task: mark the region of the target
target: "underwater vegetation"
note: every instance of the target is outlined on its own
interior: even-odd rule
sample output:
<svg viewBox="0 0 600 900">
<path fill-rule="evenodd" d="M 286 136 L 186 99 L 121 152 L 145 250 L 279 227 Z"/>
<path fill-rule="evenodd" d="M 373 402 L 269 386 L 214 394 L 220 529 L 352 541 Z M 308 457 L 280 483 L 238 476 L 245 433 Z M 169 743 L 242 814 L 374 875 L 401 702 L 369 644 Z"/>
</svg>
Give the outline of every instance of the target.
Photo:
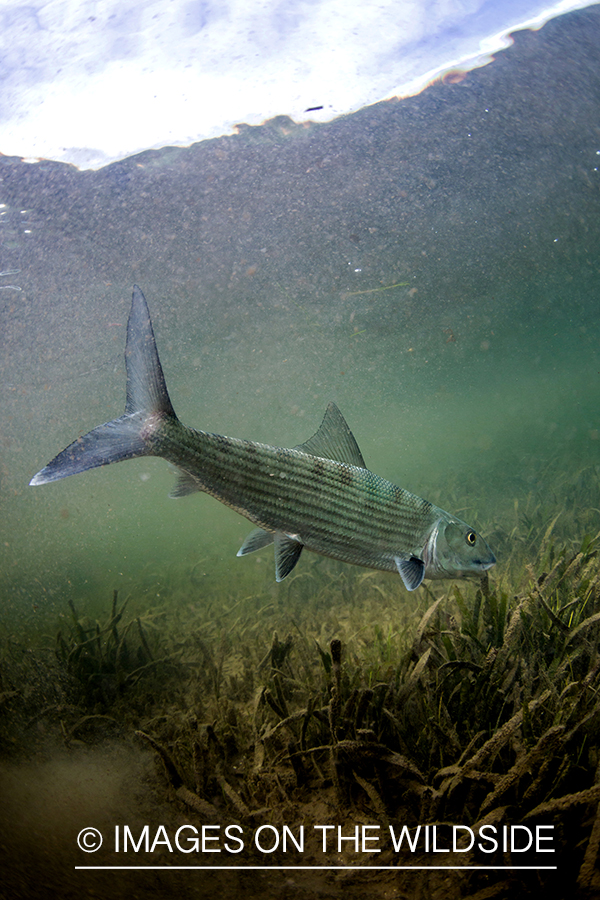
<svg viewBox="0 0 600 900">
<path fill-rule="evenodd" d="M 397 577 L 313 557 L 281 587 L 271 583 L 270 557 L 251 570 L 204 579 L 198 568 L 171 572 L 161 585 L 161 608 L 142 611 L 153 571 L 141 575 L 139 595 L 120 602 L 117 592 L 105 601 L 105 614 L 96 620 L 71 603 L 57 635 L 27 650 L 15 635 L 5 636 L 0 655 L 0 751 L 7 760 L 47 753 L 50 745 L 76 755 L 107 742 L 122 742 L 155 760 L 146 788 L 184 821 L 199 825 L 223 822 L 297 827 L 305 822 L 340 823 L 349 834 L 354 824 L 437 825 L 442 835 L 454 822 L 476 829 L 486 825 L 554 825 L 555 871 L 376 872 L 369 876 L 370 897 L 384 896 L 394 884 L 404 897 L 530 897 L 549 887 L 584 898 L 598 893 L 600 832 L 600 523 L 597 469 L 589 464 L 569 473 L 557 462 L 538 471 L 528 493 L 507 501 L 485 528 L 500 560 L 496 577 L 423 586 L 416 595 L 400 594 Z M 487 856 L 475 847 L 461 854 L 460 865 L 526 865 L 532 857 L 501 850 Z M 303 865 L 356 863 L 351 853 L 304 854 Z M 366 862 L 394 867 L 408 861 L 388 847 Z M 255 849 L 245 861 L 278 865 L 286 861 L 280 850 L 263 857 Z M 360 874 L 345 875 L 344 892 L 365 891 Z M 417 852 L 408 863 L 431 864 L 431 858 Z M 456 860 L 440 854 L 434 864 L 451 866 Z M 445 484 L 444 494 L 461 494 L 461 486 Z"/>
</svg>

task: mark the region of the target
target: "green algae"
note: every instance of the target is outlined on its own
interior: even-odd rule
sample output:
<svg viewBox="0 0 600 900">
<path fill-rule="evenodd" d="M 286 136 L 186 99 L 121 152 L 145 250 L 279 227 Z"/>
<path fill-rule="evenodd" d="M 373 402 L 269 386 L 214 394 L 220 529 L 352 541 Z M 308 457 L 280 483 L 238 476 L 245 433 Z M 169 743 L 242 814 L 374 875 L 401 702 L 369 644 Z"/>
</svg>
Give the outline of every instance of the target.
<svg viewBox="0 0 600 900">
<path fill-rule="evenodd" d="M 120 605 L 116 590 L 103 618 L 95 620 L 70 603 L 70 623 L 60 628 L 52 646 L 23 649 L 14 635 L 5 639 L 0 660 L 0 745 L 9 757 L 33 755 L 49 744 L 75 754 L 112 740 L 150 748 L 158 764 L 156 790 L 198 824 L 228 819 L 242 824 L 300 825 L 316 807 L 323 823 L 434 824 L 553 824 L 560 839 L 556 858 L 566 883 L 577 884 L 583 896 L 596 889 L 598 781 L 600 730 L 600 532 L 590 530 L 599 504 L 593 469 L 586 465 L 567 477 L 556 462 L 552 498 L 531 493 L 524 503 L 508 502 L 488 529 L 508 551 L 489 581 L 436 583 L 407 598 L 394 577 L 312 557 L 283 585 L 275 589 L 265 564 L 206 576 L 207 564 L 162 572 L 159 609 L 146 606 L 152 593 L 142 578 L 139 592 Z M 497 891 L 535 891 L 514 874 L 496 876 Z M 460 896 L 476 895 L 490 878 L 472 871 Z M 386 850 L 376 862 L 395 865 L 398 856 Z M 461 864 L 482 862 L 474 850 L 461 858 Z M 495 859 L 508 865 L 512 856 L 500 853 Z M 538 886 L 551 878 L 540 871 Z M 449 896 L 459 896 L 450 879 Z M 558 512 L 557 498 L 567 498 Z"/>
</svg>

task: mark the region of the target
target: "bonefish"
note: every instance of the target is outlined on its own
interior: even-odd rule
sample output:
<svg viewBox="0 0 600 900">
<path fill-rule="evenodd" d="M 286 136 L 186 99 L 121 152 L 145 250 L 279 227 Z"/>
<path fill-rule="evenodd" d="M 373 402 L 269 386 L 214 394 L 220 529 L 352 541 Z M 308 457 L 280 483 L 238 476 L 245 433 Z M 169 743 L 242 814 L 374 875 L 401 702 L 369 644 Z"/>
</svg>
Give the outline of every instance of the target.
<svg viewBox="0 0 600 900">
<path fill-rule="evenodd" d="M 368 470 L 354 437 L 336 404 L 329 403 L 319 430 L 306 443 L 287 449 L 195 430 L 180 423 L 171 404 L 157 350 L 148 307 L 142 291 L 135 285 L 128 323 L 125 356 L 127 377 L 125 414 L 79 437 L 31 479 L 30 485 L 40 485 L 110 463 L 143 456 L 160 456 L 179 468 L 180 476 L 171 496 L 182 497 L 199 491 L 208 493 L 250 520 L 256 526 L 237 553 L 240 557 L 274 543 L 276 580 L 281 581 L 294 569 L 304 548 L 345 562 L 376 569 L 398 571 L 407 590 L 416 590 L 425 578 L 454 578 L 480 575 L 495 564 L 496 558 L 485 541 L 473 528 L 455 516 Z"/>
</svg>

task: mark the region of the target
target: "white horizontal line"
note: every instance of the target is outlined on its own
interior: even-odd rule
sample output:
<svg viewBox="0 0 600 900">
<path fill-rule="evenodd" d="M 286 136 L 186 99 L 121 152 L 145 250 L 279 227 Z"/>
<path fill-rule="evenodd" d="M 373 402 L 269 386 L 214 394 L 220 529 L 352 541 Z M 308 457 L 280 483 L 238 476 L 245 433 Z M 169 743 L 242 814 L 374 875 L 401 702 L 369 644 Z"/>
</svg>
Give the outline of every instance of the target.
<svg viewBox="0 0 600 900">
<path fill-rule="evenodd" d="M 118 865 L 114 866 L 92 865 L 88 866 L 75 866 L 76 870 L 208 870 L 236 871 L 243 870 L 321 870 L 325 871 L 336 870 L 396 871 L 403 870 L 480 870 L 503 871 L 526 870 L 556 870 L 558 866 L 472 866 L 468 865 L 460 866 L 372 866 L 368 865 L 344 866 L 311 866 L 307 865 L 289 866 L 234 865 L 228 866 L 186 866 L 182 865 L 164 866 L 153 865 L 137 866 Z"/>
</svg>

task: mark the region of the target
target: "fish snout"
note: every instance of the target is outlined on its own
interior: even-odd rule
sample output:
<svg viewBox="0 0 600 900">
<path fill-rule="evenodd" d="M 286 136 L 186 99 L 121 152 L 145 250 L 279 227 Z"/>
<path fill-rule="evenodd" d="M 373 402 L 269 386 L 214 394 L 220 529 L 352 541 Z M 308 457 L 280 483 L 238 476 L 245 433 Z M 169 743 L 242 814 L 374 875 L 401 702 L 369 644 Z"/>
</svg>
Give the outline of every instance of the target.
<svg viewBox="0 0 600 900">
<path fill-rule="evenodd" d="M 487 560 L 479 560 L 475 561 L 476 563 L 482 571 L 486 571 L 493 567 L 497 562 L 496 558 L 494 554 L 490 552 L 490 555 Z"/>
</svg>

